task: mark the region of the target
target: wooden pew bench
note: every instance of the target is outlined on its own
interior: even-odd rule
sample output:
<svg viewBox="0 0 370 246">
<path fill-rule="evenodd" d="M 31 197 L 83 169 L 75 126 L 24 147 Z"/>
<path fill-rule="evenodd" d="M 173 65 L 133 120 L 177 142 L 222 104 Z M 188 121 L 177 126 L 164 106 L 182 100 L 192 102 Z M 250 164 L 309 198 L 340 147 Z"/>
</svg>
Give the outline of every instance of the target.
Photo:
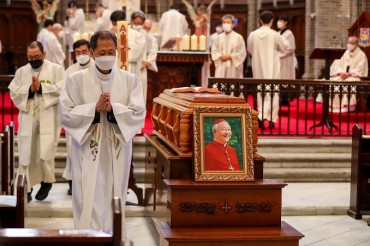
<svg viewBox="0 0 370 246">
<path fill-rule="evenodd" d="M 26 187 L 26 179 L 25 175 L 18 176 L 16 196 L 10 195 L 0 195 L 0 228 L 24 228 L 24 219 Z M 2 240 L 0 238 L 0 246 Z"/>
<path fill-rule="evenodd" d="M 347 212 L 348 215 L 356 219 L 361 219 L 363 214 L 368 214 L 370 211 L 370 195 L 369 191 L 370 183 L 370 135 L 363 135 L 363 131 L 357 123 L 352 130 L 352 149 L 351 172 L 350 201 L 350 206 Z M 370 221 L 368 221 L 369 226 L 370 225 Z"/>
<path fill-rule="evenodd" d="M 81 245 L 98 246 L 108 245 L 113 246 L 123 246 L 124 244 L 122 240 L 122 215 L 121 200 L 118 198 L 114 198 L 112 203 L 113 209 L 113 232 L 107 232 L 100 230 L 96 230 L 88 229 L 84 230 L 74 229 L 69 230 L 47 229 L 16 228 L 14 229 L 0 229 L 0 246 L 44 246 L 48 245 L 59 246 Z"/>
<path fill-rule="evenodd" d="M 0 192 L 1 194 L 12 195 L 14 194 L 12 187 L 14 180 L 14 126 L 12 121 L 9 125 L 5 126 L 4 131 L 0 133 L 1 152 L 0 157 L 1 155 L 1 184 L 0 182 L 1 187 Z"/>
</svg>

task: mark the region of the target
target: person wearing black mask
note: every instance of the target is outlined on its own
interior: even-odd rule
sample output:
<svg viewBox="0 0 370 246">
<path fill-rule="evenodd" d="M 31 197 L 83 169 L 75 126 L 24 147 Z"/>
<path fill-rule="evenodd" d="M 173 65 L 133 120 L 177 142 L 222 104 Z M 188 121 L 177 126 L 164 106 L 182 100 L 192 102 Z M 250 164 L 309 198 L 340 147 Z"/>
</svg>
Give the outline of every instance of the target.
<svg viewBox="0 0 370 246">
<path fill-rule="evenodd" d="M 9 85 L 10 95 L 13 102 L 19 110 L 18 120 L 19 124 L 18 133 L 19 163 L 17 174 L 25 174 L 28 182 L 27 190 L 28 194 L 28 202 L 32 200 L 32 187 L 41 182 L 40 188 L 35 197 L 38 200 L 43 200 L 47 197 L 50 190 L 55 179 L 54 168 L 55 164 L 54 159 L 61 128 L 60 124 L 58 108 L 58 99 L 62 87 L 64 87 L 65 75 L 64 69 L 59 65 L 52 63 L 45 59 L 45 53 L 42 44 L 37 41 L 32 41 L 27 48 L 27 56 L 29 63 L 17 70 L 14 78 Z"/>
</svg>

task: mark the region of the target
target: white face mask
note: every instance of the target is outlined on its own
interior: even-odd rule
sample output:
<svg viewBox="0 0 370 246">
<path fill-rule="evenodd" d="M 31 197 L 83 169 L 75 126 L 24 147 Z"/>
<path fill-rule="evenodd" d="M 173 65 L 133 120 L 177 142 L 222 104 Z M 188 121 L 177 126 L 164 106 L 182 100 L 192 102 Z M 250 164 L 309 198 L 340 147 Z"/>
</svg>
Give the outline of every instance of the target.
<svg viewBox="0 0 370 246">
<path fill-rule="evenodd" d="M 280 21 L 277 22 L 277 27 L 280 29 L 284 27 L 284 23 Z"/>
<path fill-rule="evenodd" d="M 349 51 L 353 51 L 356 47 L 356 45 L 351 44 L 347 44 L 347 48 Z"/>
<path fill-rule="evenodd" d="M 218 33 L 222 33 L 223 32 L 223 28 L 221 26 L 217 26 L 216 29 L 217 34 Z"/>
<path fill-rule="evenodd" d="M 95 57 L 95 63 L 98 68 L 102 70 L 110 70 L 112 69 L 115 62 L 116 58 L 115 56 L 98 56 L 100 57 Z"/>
<path fill-rule="evenodd" d="M 132 28 L 137 31 L 140 32 L 143 28 L 143 26 L 141 25 L 132 25 Z"/>
<path fill-rule="evenodd" d="M 76 58 L 77 62 L 81 65 L 86 64 L 89 62 L 90 58 L 90 56 L 88 55 L 82 54 L 84 55 L 77 56 Z"/>
<path fill-rule="evenodd" d="M 232 25 L 228 23 L 223 23 L 222 26 L 223 30 L 227 33 L 231 31 L 232 29 Z"/>
<path fill-rule="evenodd" d="M 63 38 L 64 34 L 64 32 L 62 31 L 60 31 L 57 36 L 60 38 Z"/>
</svg>

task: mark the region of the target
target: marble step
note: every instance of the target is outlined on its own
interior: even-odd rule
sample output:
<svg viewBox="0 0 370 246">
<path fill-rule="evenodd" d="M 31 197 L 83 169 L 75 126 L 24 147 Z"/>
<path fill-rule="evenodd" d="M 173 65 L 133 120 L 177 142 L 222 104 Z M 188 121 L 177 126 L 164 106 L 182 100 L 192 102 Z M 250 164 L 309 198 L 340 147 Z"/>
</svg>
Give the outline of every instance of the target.
<svg viewBox="0 0 370 246">
<path fill-rule="evenodd" d="M 351 177 L 351 172 L 350 168 L 264 168 L 264 178 L 271 179 L 269 178 L 278 179 L 287 182 L 349 182 Z"/>
<path fill-rule="evenodd" d="M 257 149 L 259 154 L 263 155 L 266 153 L 351 153 L 351 146 L 352 142 L 351 138 L 341 138 L 321 139 L 299 138 L 258 138 Z"/>
</svg>

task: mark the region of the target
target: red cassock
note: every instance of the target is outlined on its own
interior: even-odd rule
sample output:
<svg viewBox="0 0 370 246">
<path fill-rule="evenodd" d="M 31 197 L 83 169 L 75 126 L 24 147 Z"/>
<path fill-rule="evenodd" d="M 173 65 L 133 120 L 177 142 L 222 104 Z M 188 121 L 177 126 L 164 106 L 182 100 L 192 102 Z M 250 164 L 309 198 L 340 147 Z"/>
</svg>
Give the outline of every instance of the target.
<svg viewBox="0 0 370 246">
<path fill-rule="evenodd" d="M 205 159 L 205 171 L 232 171 L 232 167 L 236 172 L 240 170 L 239 160 L 238 159 L 237 154 L 234 148 L 228 145 L 224 146 L 223 145 L 218 143 L 213 140 L 208 144 L 205 147 L 205 151 L 204 155 Z"/>
</svg>

